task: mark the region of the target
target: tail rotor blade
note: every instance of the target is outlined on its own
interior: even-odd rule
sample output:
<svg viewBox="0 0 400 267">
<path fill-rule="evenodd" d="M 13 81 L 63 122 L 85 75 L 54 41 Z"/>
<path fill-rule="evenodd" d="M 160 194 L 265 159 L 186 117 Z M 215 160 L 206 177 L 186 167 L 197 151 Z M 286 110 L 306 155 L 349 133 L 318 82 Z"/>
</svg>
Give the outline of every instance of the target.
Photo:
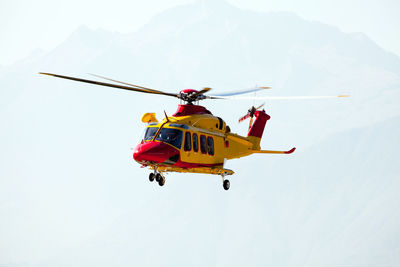
<svg viewBox="0 0 400 267">
<path fill-rule="evenodd" d="M 260 105 L 260 106 L 255 109 L 258 110 L 264 106 L 265 105 L 265 101 L 264 103 Z"/>
<path fill-rule="evenodd" d="M 253 123 L 253 117 L 251 117 L 250 119 L 249 128 L 249 132 L 251 128 Z"/>
<path fill-rule="evenodd" d="M 250 117 L 250 114 L 249 113 L 239 119 L 239 123 L 245 120 Z"/>
<path fill-rule="evenodd" d="M 266 104 L 264 103 L 262 104 L 256 108 L 254 108 L 254 106 L 250 108 L 247 114 L 240 118 L 239 119 L 239 123 L 245 120 L 250 117 L 251 117 L 251 121 L 250 124 L 252 124 L 253 116 L 255 111 L 261 108 Z"/>
</svg>

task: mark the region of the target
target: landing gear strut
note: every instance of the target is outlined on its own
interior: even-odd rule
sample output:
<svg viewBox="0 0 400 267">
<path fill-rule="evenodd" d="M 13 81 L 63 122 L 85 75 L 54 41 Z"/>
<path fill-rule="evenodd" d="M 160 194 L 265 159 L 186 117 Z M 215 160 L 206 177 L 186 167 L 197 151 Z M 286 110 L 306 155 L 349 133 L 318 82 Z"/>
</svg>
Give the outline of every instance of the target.
<svg viewBox="0 0 400 267">
<path fill-rule="evenodd" d="M 226 176 L 222 175 L 220 176 L 222 176 L 223 186 L 224 189 L 227 190 L 230 188 L 230 182 L 229 180 L 224 178 Z"/>
</svg>

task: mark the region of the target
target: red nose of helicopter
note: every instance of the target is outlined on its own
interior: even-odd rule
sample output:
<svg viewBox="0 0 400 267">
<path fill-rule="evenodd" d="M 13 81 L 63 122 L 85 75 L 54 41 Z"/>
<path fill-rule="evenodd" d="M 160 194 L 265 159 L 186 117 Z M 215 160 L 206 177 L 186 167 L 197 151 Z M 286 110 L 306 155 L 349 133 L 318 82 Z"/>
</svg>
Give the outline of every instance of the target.
<svg viewBox="0 0 400 267">
<path fill-rule="evenodd" d="M 167 144 L 160 142 L 155 142 L 152 141 L 148 142 L 144 142 L 137 145 L 133 153 L 133 157 L 137 162 L 145 164 L 148 163 L 163 163 L 169 165 L 174 164 L 178 161 L 179 157 L 179 150 L 174 148 Z"/>
</svg>

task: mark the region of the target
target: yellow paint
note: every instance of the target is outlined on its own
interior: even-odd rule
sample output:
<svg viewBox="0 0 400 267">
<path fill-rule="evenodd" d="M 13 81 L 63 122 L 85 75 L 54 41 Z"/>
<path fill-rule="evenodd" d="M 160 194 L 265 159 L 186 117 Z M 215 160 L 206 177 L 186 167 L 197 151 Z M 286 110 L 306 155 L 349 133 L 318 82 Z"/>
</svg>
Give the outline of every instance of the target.
<svg viewBox="0 0 400 267">
<path fill-rule="evenodd" d="M 157 170 L 163 172 L 168 172 L 172 171 L 177 172 L 206 173 L 208 174 L 229 175 L 234 172 L 223 168 L 225 159 L 231 159 L 238 158 L 250 155 L 254 153 L 275 153 L 284 154 L 284 151 L 264 151 L 260 150 L 260 138 L 256 137 L 246 137 L 233 133 L 227 132 L 227 128 L 225 123 L 220 127 L 218 118 L 209 114 L 203 114 L 199 115 L 193 115 L 178 117 L 171 117 L 165 118 L 156 125 L 151 125 L 150 127 L 174 128 L 183 131 L 183 136 L 182 145 L 180 149 L 181 161 L 186 163 L 205 164 L 213 164 L 213 167 L 189 168 L 181 168 L 173 166 L 157 166 Z M 208 137 L 212 137 L 214 141 L 214 155 L 204 154 L 201 152 L 200 135 Z M 184 151 L 185 138 L 185 132 L 189 132 L 191 136 L 191 151 Z M 193 150 L 193 134 L 197 134 L 198 138 L 198 144 L 199 148 L 197 152 Z M 142 121 L 152 120 L 154 113 L 147 113 L 142 116 Z M 154 165 L 150 167 L 154 169 Z"/>
<path fill-rule="evenodd" d="M 227 169 L 225 169 L 221 166 L 207 168 L 209 167 L 195 168 L 181 168 L 173 166 L 159 166 L 158 165 L 157 170 L 163 172 L 171 172 L 192 173 L 200 173 L 207 174 L 226 175 L 230 175 L 234 174 L 234 171 Z M 154 169 L 154 165 L 149 168 Z"/>
<path fill-rule="evenodd" d="M 159 121 L 156 118 L 156 117 L 155 113 L 146 113 L 142 115 L 141 121 L 145 123 L 153 123 L 153 122 L 157 123 Z"/>
</svg>

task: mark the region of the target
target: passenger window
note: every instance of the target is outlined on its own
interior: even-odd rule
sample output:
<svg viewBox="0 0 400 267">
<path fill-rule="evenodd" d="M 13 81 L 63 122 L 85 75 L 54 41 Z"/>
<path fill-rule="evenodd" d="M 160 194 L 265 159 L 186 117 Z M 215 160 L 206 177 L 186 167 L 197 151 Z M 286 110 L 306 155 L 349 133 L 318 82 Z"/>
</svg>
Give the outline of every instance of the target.
<svg viewBox="0 0 400 267">
<path fill-rule="evenodd" d="M 207 152 L 207 147 L 206 136 L 202 135 L 200 137 L 200 144 L 201 152 L 204 154 L 208 153 Z"/>
<path fill-rule="evenodd" d="M 198 135 L 195 133 L 193 133 L 193 150 L 196 152 L 198 152 L 199 147 L 198 142 Z"/>
<path fill-rule="evenodd" d="M 190 151 L 191 149 L 191 133 L 189 132 L 185 132 L 185 137 L 184 150 L 186 151 Z"/>
<path fill-rule="evenodd" d="M 210 155 L 214 155 L 214 142 L 212 137 L 207 137 L 208 153 Z"/>
</svg>

